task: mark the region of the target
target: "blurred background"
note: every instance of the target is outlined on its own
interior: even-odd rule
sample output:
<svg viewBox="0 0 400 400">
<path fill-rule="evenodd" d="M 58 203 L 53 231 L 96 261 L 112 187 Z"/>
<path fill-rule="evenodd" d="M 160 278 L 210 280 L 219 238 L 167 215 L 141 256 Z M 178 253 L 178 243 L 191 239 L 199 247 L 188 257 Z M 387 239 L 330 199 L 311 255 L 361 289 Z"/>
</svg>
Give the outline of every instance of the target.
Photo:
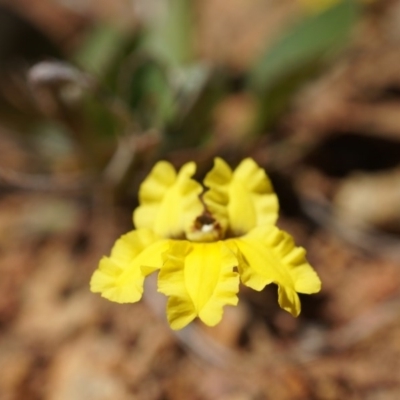
<svg viewBox="0 0 400 400">
<path fill-rule="evenodd" d="M 2 400 L 258 400 L 265 399 L 284 400 L 394 400 L 400 396 L 400 0 L 0 0 L 0 396 Z M 150 278 L 144 301 L 129 306 L 111 303 L 89 292 L 89 280 L 102 255 L 108 254 L 116 238 L 132 228 L 132 210 L 136 207 L 138 186 L 157 160 L 166 158 L 177 167 L 190 160 L 197 161 L 199 180 L 211 168 L 214 156 L 221 156 L 233 166 L 250 155 L 269 173 L 281 203 L 279 226 L 291 233 L 308 252 L 308 259 L 321 276 L 324 290 L 318 295 L 302 296 L 303 312 L 297 320 L 278 307 L 274 285 L 259 293 L 242 288 L 239 307 L 227 308 L 222 323 L 212 329 L 195 322 L 181 332 L 172 332 L 165 321 L 163 297 L 156 294 L 155 283 Z"/>
</svg>

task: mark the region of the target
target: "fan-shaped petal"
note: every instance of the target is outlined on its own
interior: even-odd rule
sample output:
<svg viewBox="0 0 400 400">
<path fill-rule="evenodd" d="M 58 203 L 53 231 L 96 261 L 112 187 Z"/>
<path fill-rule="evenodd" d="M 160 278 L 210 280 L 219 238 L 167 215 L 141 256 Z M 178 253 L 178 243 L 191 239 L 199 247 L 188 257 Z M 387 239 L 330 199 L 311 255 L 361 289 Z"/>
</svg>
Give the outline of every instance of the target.
<svg viewBox="0 0 400 400">
<path fill-rule="evenodd" d="M 197 316 L 207 325 L 214 326 L 222 319 L 223 305 L 236 305 L 238 301 L 237 295 L 239 282 L 239 274 L 232 269 L 237 265 L 237 260 L 234 254 L 223 242 L 205 243 L 191 243 L 187 241 L 176 241 L 164 255 L 165 263 L 160 271 L 158 283 L 159 291 L 170 297 L 167 306 L 167 312 L 169 323 L 173 329 L 180 329 L 189 323 Z"/>
<path fill-rule="evenodd" d="M 299 315 L 301 307 L 297 292 L 310 294 L 318 292 L 321 287 L 321 283 L 316 273 L 306 260 L 304 248 L 296 247 L 291 236 L 275 227 L 260 227 L 252 230 L 248 235 L 228 241 L 233 250 L 236 246 L 239 263 L 239 270 L 242 281 L 245 285 L 259 291 L 272 282 L 279 286 L 279 303 L 281 307 L 295 316 Z"/>
<path fill-rule="evenodd" d="M 136 302 L 142 298 L 144 277 L 162 266 L 162 253 L 168 249 L 168 240 L 160 240 L 152 231 L 145 229 L 128 232 L 117 240 L 111 252 L 110 257 L 103 257 L 100 261 L 98 269 L 93 274 L 90 284 L 92 292 L 99 293 L 109 300 L 120 303 Z"/>
<path fill-rule="evenodd" d="M 229 167 L 222 159 L 216 158 L 214 167 L 207 175 L 204 182 L 209 189 L 204 196 L 204 201 L 211 213 L 223 223 L 228 219 L 230 229 L 234 235 L 238 236 L 248 233 L 253 227 L 264 225 L 272 225 L 277 221 L 279 207 L 277 197 L 273 190 L 271 183 L 264 170 L 259 167 L 250 157 L 241 162 L 234 172 Z"/>
<path fill-rule="evenodd" d="M 202 212 L 204 208 L 199 198 L 199 194 L 203 191 L 202 186 L 191 178 L 195 172 L 197 166 L 192 162 L 185 164 L 177 174 L 173 166 L 165 160 L 157 163 L 148 176 L 141 185 L 139 192 L 139 198 L 140 206 L 134 211 L 134 221 L 136 228 L 147 228 L 152 229 L 158 236 L 166 238 L 180 238 Z"/>
</svg>

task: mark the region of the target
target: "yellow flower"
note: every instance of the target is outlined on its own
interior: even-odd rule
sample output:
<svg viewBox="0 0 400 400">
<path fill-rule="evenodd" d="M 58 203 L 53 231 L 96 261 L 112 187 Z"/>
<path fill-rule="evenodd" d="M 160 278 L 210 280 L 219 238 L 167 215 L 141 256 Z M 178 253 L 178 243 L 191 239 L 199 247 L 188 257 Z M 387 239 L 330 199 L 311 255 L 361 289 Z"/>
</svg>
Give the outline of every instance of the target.
<svg viewBox="0 0 400 400">
<path fill-rule="evenodd" d="M 134 212 L 134 222 L 136 229 L 124 235 L 116 241 L 109 257 L 103 257 L 91 280 L 91 290 L 112 301 L 120 303 L 136 302 L 142 297 L 144 278 L 159 269 L 158 291 L 168 296 L 167 311 L 168 320 L 173 329 L 181 329 L 197 317 L 211 327 L 221 321 L 224 305 L 236 305 L 238 301 L 239 282 L 258 291 L 274 282 L 278 287 L 278 300 L 281 307 L 295 316 L 299 315 L 301 307 L 298 293 L 315 293 L 320 290 L 321 284 L 318 276 L 306 260 L 304 248 L 296 247 L 291 236 L 274 226 L 278 216 L 278 201 L 269 179 L 263 170 L 250 158 L 244 159 L 234 171 L 221 159 L 217 158 L 214 167 L 207 175 L 204 181 L 206 189 L 192 178 L 196 168 L 194 163 L 185 164 L 178 174 L 170 163 L 163 161 L 157 163 L 141 186 L 139 193 L 139 206 Z"/>
</svg>

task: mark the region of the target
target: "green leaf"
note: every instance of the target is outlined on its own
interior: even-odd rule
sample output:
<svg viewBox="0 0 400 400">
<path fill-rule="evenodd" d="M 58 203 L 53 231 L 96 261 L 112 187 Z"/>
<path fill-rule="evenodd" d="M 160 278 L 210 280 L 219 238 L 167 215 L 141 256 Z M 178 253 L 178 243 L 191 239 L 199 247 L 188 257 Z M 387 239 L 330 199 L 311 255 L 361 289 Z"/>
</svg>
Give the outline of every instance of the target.
<svg viewBox="0 0 400 400">
<path fill-rule="evenodd" d="M 163 129 L 168 122 L 175 118 L 176 108 L 176 103 L 174 91 L 170 84 L 167 73 L 163 67 L 152 60 L 145 60 L 144 62 L 131 71 L 131 75 L 126 80 L 126 92 L 124 96 L 136 120 L 144 129 L 155 128 Z"/>
<path fill-rule="evenodd" d="M 208 139 L 211 125 L 216 106 L 227 93 L 227 80 L 226 75 L 198 64 L 199 65 L 188 68 L 184 72 L 183 79 L 185 83 L 181 83 L 178 99 L 179 109 L 180 112 L 175 120 L 167 127 L 165 140 L 166 140 L 164 151 L 178 148 L 193 147 L 199 145 Z"/>
<path fill-rule="evenodd" d="M 112 65 L 124 47 L 126 46 L 127 38 L 122 32 L 112 25 L 102 24 L 93 27 L 85 39 L 80 47 L 76 52 L 73 58 L 76 63 L 87 72 L 91 73 L 97 76 L 101 76 L 108 72 L 108 70 Z"/>
<path fill-rule="evenodd" d="M 167 65 L 174 67 L 189 63 L 193 58 L 193 51 L 194 47 L 193 42 L 193 2 L 190 0 L 170 0 L 166 9 L 161 12 L 159 16 L 153 20 L 149 27 L 149 31 L 147 33 L 146 48 L 154 57 Z"/>
<path fill-rule="evenodd" d="M 265 53 L 255 65 L 253 69 L 250 73 L 250 85 L 258 90 L 265 90 L 275 85 L 277 80 L 280 80 L 311 63 L 319 60 L 328 54 L 343 47 L 346 43 L 353 26 L 359 15 L 360 7 L 358 3 L 354 0 L 343 0 L 321 13 L 313 15 L 303 20 L 292 28 L 286 35 L 278 39 L 273 46 L 268 48 Z"/>
</svg>

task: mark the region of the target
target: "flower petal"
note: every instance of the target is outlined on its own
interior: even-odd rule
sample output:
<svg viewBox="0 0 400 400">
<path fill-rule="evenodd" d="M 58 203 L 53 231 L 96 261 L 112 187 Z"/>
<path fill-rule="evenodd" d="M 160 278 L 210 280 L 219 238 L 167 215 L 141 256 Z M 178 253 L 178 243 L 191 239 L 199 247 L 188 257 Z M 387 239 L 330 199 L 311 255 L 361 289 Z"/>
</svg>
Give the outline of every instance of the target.
<svg viewBox="0 0 400 400">
<path fill-rule="evenodd" d="M 204 200 L 211 213 L 219 220 L 225 221 L 228 218 L 231 231 L 238 236 L 246 233 L 256 226 L 267 225 L 272 225 L 277 221 L 279 207 L 277 197 L 273 190 L 272 185 L 264 170 L 259 167 L 250 157 L 241 162 L 233 173 L 230 168 L 222 159 L 216 158 L 214 167 L 205 178 L 204 183 L 210 190 L 205 193 Z"/>
<path fill-rule="evenodd" d="M 248 235 L 235 239 L 230 239 L 229 243 L 232 249 L 236 246 L 238 251 L 239 265 L 239 271 L 241 275 L 242 282 L 247 286 L 259 291 L 267 285 L 271 283 L 276 283 L 279 287 L 279 303 L 281 307 L 295 316 L 299 315 L 301 307 L 299 299 L 296 292 L 309 294 L 318 292 L 321 287 L 321 283 L 316 273 L 308 263 L 305 257 L 305 249 L 296 247 L 291 236 L 275 227 L 260 227 L 252 230 Z"/>
<path fill-rule="evenodd" d="M 229 184 L 232 179 L 232 170 L 226 162 L 220 158 L 215 158 L 213 168 L 206 176 L 204 180 L 204 185 L 210 189 L 203 194 L 203 199 L 208 209 L 211 213 L 218 221 L 223 229 L 224 230 L 228 229 L 229 221 L 228 207 L 229 201 Z"/>
<path fill-rule="evenodd" d="M 185 164 L 177 174 L 173 166 L 165 160 L 157 163 L 140 187 L 139 196 L 140 206 L 134 211 L 134 221 L 136 228 L 147 228 L 151 229 L 158 235 L 165 238 L 170 237 L 181 237 L 184 232 L 203 211 L 203 206 L 198 196 L 203 190 L 201 185 L 195 181 L 191 179 L 196 169 L 196 165 L 192 162 Z"/>
<path fill-rule="evenodd" d="M 159 274 L 158 287 L 159 291 L 170 297 L 167 306 L 168 319 L 172 329 L 180 329 L 186 325 L 198 316 L 207 325 L 214 326 L 221 320 L 224 305 L 236 305 L 238 301 L 237 295 L 239 282 L 239 274 L 232 269 L 237 265 L 237 259 L 234 254 L 223 242 L 205 243 L 191 243 L 187 241 L 175 241 L 164 255 L 166 261 Z"/>
<path fill-rule="evenodd" d="M 136 302 L 142 298 L 144 277 L 162 266 L 162 253 L 168 249 L 168 240 L 159 240 L 151 230 L 142 229 L 129 232 L 117 240 L 112 250 L 110 257 L 103 257 L 100 262 L 98 268 L 92 276 L 90 284 L 92 292 L 99 293 L 104 297 L 112 301 L 120 303 Z"/>
</svg>

